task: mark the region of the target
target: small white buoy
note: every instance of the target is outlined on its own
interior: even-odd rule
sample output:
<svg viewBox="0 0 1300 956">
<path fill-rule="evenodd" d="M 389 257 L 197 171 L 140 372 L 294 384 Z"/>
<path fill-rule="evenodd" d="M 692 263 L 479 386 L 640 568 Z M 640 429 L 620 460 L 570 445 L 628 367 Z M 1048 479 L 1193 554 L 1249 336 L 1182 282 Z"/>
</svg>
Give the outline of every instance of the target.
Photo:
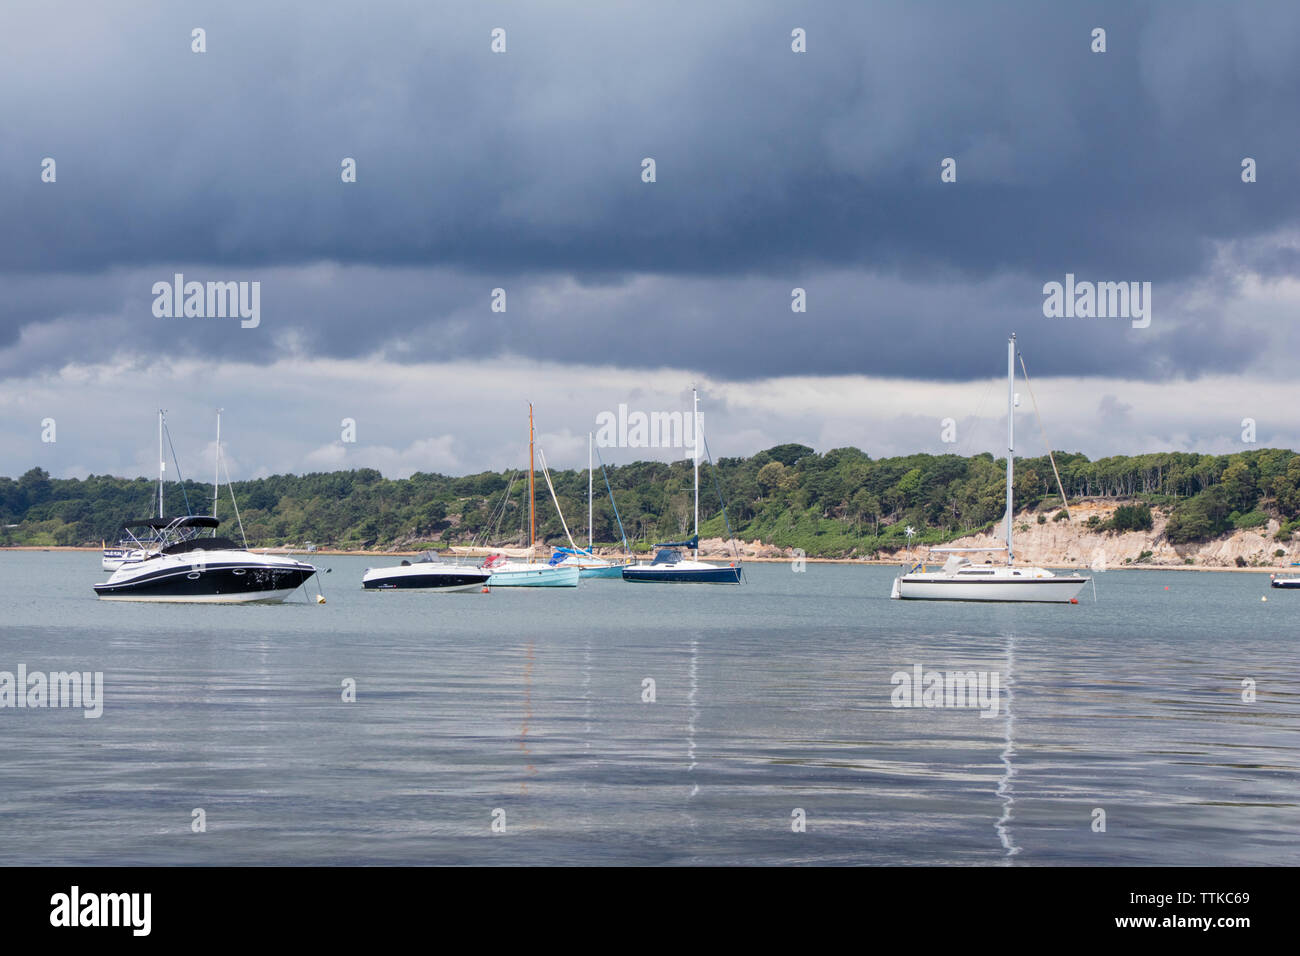
<svg viewBox="0 0 1300 956">
<path fill-rule="evenodd" d="M 320 605 L 325 605 L 326 601 L 325 597 L 321 594 L 318 593 L 316 596 L 316 602 Z"/>
<path fill-rule="evenodd" d="M 1266 596 L 1261 596 L 1261 601 L 1263 602 L 1267 602 L 1267 596 L 1265 595 Z"/>
</svg>

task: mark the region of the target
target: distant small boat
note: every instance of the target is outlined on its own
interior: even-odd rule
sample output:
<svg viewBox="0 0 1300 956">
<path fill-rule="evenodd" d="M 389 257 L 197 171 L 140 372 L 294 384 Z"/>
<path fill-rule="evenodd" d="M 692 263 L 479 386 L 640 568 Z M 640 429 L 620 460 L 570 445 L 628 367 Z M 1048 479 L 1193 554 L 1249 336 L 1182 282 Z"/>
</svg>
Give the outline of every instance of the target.
<svg viewBox="0 0 1300 956">
<path fill-rule="evenodd" d="M 478 566 L 439 562 L 432 554 L 427 553 L 413 562 L 404 559 L 399 566 L 366 569 L 362 581 L 364 590 L 415 590 L 444 592 L 479 591 L 488 581 L 492 573 Z"/>
<path fill-rule="evenodd" d="M 158 413 L 159 457 L 159 472 L 157 490 L 158 517 L 127 522 L 123 527 L 124 535 L 113 547 L 101 542 L 101 568 L 105 571 L 115 571 L 125 563 L 140 560 L 158 551 L 165 543 L 160 532 L 171 525 L 171 519 L 165 518 L 164 505 L 165 458 L 164 456 L 165 410 L 160 409 Z"/>
<path fill-rule="evenodd" d="M 623 564 L 597 557 L 589 551 L 580 549 L 559 547 L 555 551 L 551 559 L 557 567 L 575 567 L 579 569 L 581 579 L 596 578 L 620 578 Z"/>
<path fill-rule="evenodd" d="M 1300 590 L 1300 577 L 1279 577 L 1276 574 L 1270 575 L 1270 584 L 1272 588 L 1285 589 L 1295 589 Z"/>
<path fill-rule="evenodd" d="M 588 543 L 586 550 L 581 548 L 573 541 L 551 479 L 543 452 L 540 456 L 544 476 L 571 547 L 557 547 L 549 562 L 553 566 L 579 568 L 580 579 L 597 578 L 621 578 L 622 567 L 629 561 L 616 562 L 597 557 L 594 553 L 593 534 L 594 509 L 593 504 L 593 437 L 589 432 Z M 610 488 L 610 499 L 617 519 L 618 513 Z M 624 535 L 624 551 L 627 552 L 627 543 Z M 620 534 L 623 528 L 619 519 Z"/>
<path fill-rule="evenodd" d="M 529 499 L 529 547 L 527 560 L 513 560 L 498 554 L 490 555 L 481 567 L 486 570 L 491 570 L 488 587 L 577 587 L 580 577 L 580 570 L 576 567 L 561 567 L 553 563 L 543 563 L 533 560 L 536 549 L 535 465 L 533 407 L 529 404 L 529 454 L 530 460 L 528 489 Z"/>
<path fill-rule="evenodd" d="M 658 550 L 652 563 L 629 566 L 622 568 L 622 575 L 625 581 L 645 583 L 741 584 L 741 568 L 734 565 L 722 566 L 684 558 L 682 549 L 698 550 L 698 534 L 687 541 L 656 544 Z"/>
<path fill-rule="evenodd" d="M 726 567 L 698 561 L 699 533 L 699 465 L 700 435 L 698 405 L 698 393 L 693 388 L 694 502 L 694 534 L 689 540 L 656 544 L 657 554 L 651 563 L 630 565 L 621 568 L 624 581 L 643 583 L 741 584 L 742 569 L 735 562 Z M 693 555 L 691 559 L 684 558 L 683 549 L 689 549 Z"/>
<path fill-rule="evenodd" d="M 492 572 L 487 585 L 492 587 L 577 587 L 580 579 L 580 568 L 572 566 L 562 566 L 546 563 L 511 560 L 495 555 L 484 563 L 483 568 Z"/>
</svg>

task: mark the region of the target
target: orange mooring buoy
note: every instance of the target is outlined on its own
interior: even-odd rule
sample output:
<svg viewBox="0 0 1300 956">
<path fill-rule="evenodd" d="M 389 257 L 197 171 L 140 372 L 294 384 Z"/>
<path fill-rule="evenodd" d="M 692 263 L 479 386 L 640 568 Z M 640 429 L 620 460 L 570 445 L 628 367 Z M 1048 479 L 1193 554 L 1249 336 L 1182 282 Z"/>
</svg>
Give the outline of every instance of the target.
<svg viewBox="0 0 1300 956">
<path fill-rule="evenodd" d="M 485 585 L 482 588 L 480 593 L 486 594 L 491 593 L 489 587 Z"/>
<path fill-rule="evenodd" d="M 1070 603 L 1073 604 L 1078 604 L 1078 599 L 1076 598 L 1071 598 Z"/>
</svg>

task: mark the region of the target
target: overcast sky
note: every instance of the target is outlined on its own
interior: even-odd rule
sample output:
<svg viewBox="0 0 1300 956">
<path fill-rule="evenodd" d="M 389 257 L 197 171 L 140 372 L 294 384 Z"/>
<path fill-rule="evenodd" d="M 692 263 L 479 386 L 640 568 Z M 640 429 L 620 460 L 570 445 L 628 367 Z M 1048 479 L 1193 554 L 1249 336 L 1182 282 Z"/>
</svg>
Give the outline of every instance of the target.
<svg viewBox="0 0 1300 956">
<path fill-rule="evenodd" d="M 1300 4 L 1272 3 L 634 2 L 121 3 L 8 0 L 0 53 L 0 475 L 40 465 L 58 476 L 156 473 L 156 409 L 165 407 L 185 474 L 210 477 L 215 407 L 225 407 L 223 442 L 233 477 L 369 466 L 393 477 L 524 465 L 528 401 L 535 402 L 540 440 L 553 466 L 586 466 L 586 437 L 601 412 L 686 410 L 696 381 L 713 453 L 740 456 L 785 441 L 887 454 L 996 450 L 1002 442 L 1006 335 L 1017 331 L 1051 445 L 1090 454 L 1244 449 L 1242 419 L 1254 419 L 1258 445 L 1300 446 L 1295 323 L 1300 297 Z M 1149 327 L 1121 318 L 1045 318 L 1043 285 L 1077 280 L 1152 283 Z M 155 282 L 260 282 L 260 320 L 155 316 Z M 1027 399 L 1018 418 L 1024 454 L 1041 454 L 1043 442 Z M 660 449 L 609 448 L 607 462 L 675 456 Z M 957 443 L 941 441 L 942 418 L 957 422 Z M 356 160 L 356 182 L 341 181 L 343 158 Z M 805 289 L 807 312 L 791 311 L 794 288 Z M 956 182 L 940 181 L 945 158 L 956 160 Z M 1244 158 L 1255 160 L 1257 182 L 1242 182 Z M 356 420 L 356 442 L 342 441 L 343 419 Z M 1094 28 L 1105 28 L 1105 53 L 1092 52 Z M 791 50 L 794 29 L 806 31 L 806 53 Z M 505 289 L 506 311 L 492 312 L 493 289 Z M 644 158 L 655 159 L 655 182 L 643 182 Z M 505 52 L 493 52 L 493 29 L 504 29 Z"/>
</svg>

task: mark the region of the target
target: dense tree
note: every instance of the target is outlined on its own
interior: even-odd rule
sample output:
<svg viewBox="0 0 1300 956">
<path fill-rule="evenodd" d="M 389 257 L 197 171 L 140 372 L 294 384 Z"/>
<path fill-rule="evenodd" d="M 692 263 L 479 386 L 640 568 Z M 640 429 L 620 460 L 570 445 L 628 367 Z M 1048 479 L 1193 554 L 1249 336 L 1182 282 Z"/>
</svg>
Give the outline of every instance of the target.
<svg viewBox="0 0 1300 956">
<path fill-rule="evenodd" d="M 855 448 L 836 448 L 821 456 L 806 445 L 786 444 L 746 457 L 701 463 L 701 530 L 707 537 L 726 534 L 715 486 L 721 486 L 731 527 L 738 536 L 803 549 L 810 555 L 862 554 L 903 546 L 902 527 L 913 525 L 921 543 L 936 543 L 999 523 L 1005 507 L 1005 462 L 986 453 L 970 457 L 921 454 L 874 460 Z M 439 546 L 454 543 L 519 544 L 527 539 L 527 484 L 516 471 L 455 477 L 420 472 L 405 480 L 388 480 L 372 470 L 273 476 L 234 484 L 249 542 L 260 545 Z M 1091 460 L 1080 454 L 1056 453 L 1056 462 L 1067 497 L 1115 498 L 1123 505 L 1103 527 L 1107 530 L 1149 530 L 1154 523 L 1152 504 L 1172 511 L 1165 535 L 1176 544 L 1202 540 L 1275 517 L 1282 522 L 1300 521 L 1300 455 L 1288 450 L 1265 449 L 1226 456 L 1173 452 Z M 156 486 L 149 480 L 90 475 L 85 479 L 54 479 L 36 467 L 17 479 L 0 478 L 0 515 L 4 544 L 90 544 L 116 539 L 124 521 L 150 516 L 156 508 Z M 688 533 L 693 514 L 691 461 L 634 463 L 606 469 L 627 536 L 639 548 Z M 1019 508 L 1055 509 L 1060 497 L 1048 458 L 1016 460 L 1016 501 Z M 575 540 L 587 537 L 586 469 L 551 472 L 555 491 Z M 170 513 L 207 513 L 211 506 L 211 487 L 192 482 L 168 484 L 167 503 Z M 618 522 L 598 474 L 592 536 L 603 545 L 619 542 Z M 537 482 L 538 536 L 551 543 L 564 543 L 564 531 L 544 482 Z M 227 491 L 218 507 L 223 520 L 234 520 Z"/>
</svg>

